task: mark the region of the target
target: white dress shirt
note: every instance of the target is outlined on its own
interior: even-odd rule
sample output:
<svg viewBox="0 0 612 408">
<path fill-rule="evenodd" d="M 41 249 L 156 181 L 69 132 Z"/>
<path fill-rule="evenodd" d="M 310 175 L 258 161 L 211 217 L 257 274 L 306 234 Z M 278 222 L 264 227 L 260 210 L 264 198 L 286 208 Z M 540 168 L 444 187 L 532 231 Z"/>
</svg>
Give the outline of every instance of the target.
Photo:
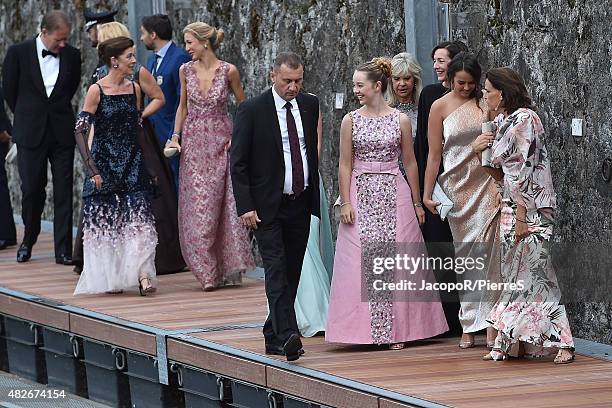
<svg viewBox="0 0 612 408">
<path fill-rule="evenodd" d="M 54 57 L 48 54 L 44 59 L 42 56 L 42 51 L 47 49 L 41 40 L 40 35 L 36 37 L 36 43 L 37 55 L 40 69 L 47 96 L 49 97 L 51 94 L 57 81 L 59 73 L 60 57 Z"/>
<path fill-rule="evenodd" d="M 274 99 L 281 135 L 285 168 L 285 172 L 283 194 L 289 194 L 293 193 L 292 188 L 292 170 L 291 153 L 289 141 L 289 137 L 287 123 L 287 110 L 285 106 L 287 102 L 279 96 L 273 86 L 272 91 Z M 300 111 L 295 98 L 290 101 L 292 105 L 291 112 L 294 118 L 298 135 L 302 160 L 304 175 L 304 187 L 308 187 L 308 182 L 309 172 L 306 151 L 306 146 Z"/>
<path fill-rule="evenodd" d="M 157 72 L 166 54 L 172 43 L 172 41 L 169 41 L 158 51 L 154 53 L 158 56 L 156 66 L 154 67 L 154 71 Z"/>
</svg>

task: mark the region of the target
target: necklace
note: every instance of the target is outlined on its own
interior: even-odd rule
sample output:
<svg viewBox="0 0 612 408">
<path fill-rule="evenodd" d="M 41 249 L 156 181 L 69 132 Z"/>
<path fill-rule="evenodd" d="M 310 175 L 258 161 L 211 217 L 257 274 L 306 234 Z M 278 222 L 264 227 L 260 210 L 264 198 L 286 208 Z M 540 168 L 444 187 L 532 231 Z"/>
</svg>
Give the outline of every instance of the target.
<svg viewBox="0 0 612 408">
<path fill-rule="evenodd" d="M 399 102 L 398 102 L 395 108 L 403 112 L 407 112 L 416 110 L 416 106 L 414 102 L 405 103 Z"/>
</svg>

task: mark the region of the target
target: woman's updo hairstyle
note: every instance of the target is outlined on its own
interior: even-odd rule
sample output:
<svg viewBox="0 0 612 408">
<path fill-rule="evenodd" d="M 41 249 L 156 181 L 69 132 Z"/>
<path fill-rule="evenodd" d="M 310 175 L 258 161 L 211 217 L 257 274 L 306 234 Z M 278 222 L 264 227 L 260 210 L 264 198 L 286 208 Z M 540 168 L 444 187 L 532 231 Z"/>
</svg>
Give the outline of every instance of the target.
<svg viewBox="0 0 612 408">
<path fill-rule="evenodd" d="M 195 22 L 187 25 L 183 30 L 183 34 L 189 33 L 195 37 L 198 41 L 202 42 L 208 40 L 210 44 L 214 51 L 219 47 L 224 38 L 224 31 L 219 28 L 215 28 L 206 23 L 202 22 Z"/>
<path fill-rule="evenodd" d="M 447 75 L 449 83 L 452 89 L 454 78 L 458 72 L 464 71 L 471 75 L 476 85 L 470 97 L 477 99 L 478 102 L 482 96 L 482 94 L 480 82 L 482 74 L 482 69 L 475 55 L 467 52 L 460 52 L 452 59 L 448 66 Z"/>
<path fill-rule="evenodd" d="M 111 58 L 113 57 L 118 58 L 127 49 L 134 46 L 133 40 L 127 37 L 120 36 L 113 38 L 109 39 L 103 42 L 98 45 L 98 53 L 100 58 L 106 65 L 111 66 Z"/>
<path fill-rule="evenodd" d="M 366 73 L 368 80 L 381 83 L 381 91 L 384 95 L 386 91 L 391 78 L 392 68 L 391 59 L 384 57 L 376 57 L 370 61 L 362 64 L 357 67 L 356 71 Z"/>
</svg>

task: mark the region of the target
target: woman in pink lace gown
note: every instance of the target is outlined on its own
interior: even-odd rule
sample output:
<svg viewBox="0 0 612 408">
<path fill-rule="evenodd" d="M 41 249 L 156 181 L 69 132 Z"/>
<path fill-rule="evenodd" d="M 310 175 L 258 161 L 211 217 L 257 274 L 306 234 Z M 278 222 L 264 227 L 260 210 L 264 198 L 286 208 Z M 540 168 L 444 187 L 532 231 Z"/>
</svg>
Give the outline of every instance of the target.
<svg viewBox="0 0 612 408">
<path fill-rule="evenodd" d="M 238 221 L 229 173 L 228 154 L 232 131 L 232 122 L 227 110 L 227 102 L 229 91 L 233 93 L 238 104 L 245 99 L 236 67 L 217 58 L 214 51 L 223 39 L 223 31 L 200 22 L 187 25 L 183 31 L 187 50 L 193 59 L 180 68 L 181 90 L 180 103 L 176 113 L 175 130 L 169 145 L 179 148 L 181 152 L 179 172 L 179 233 L 182 251 L 189 268 L 201 284 L 204 290 L 208 291 L 220 286 L 241 283 L 241 272 L 255 267 L 247 231 Z"/>
<path fill-rule="evenodd" d="M 340 159 L 339 175 L 341 199 L 341 222 L 338 232 L 325 341 L 336 343 L 363 344 L 387 344 L 392 349 L 402 349 L 405 342 L 435 336 L 448 330 L 438 292 L 412 294 L 405 290 L 379 290 L 376 279 L 389 283 L 399 283 L 405 280 L 418 283 L 417 289 L 421 287 L 421 282 L 436 282 L 432 272 L 417 267 L 412 274 L 398 268 L 379 273 L 376 259 L 395 258 L 396 254 L 421 257 L 426 252 L 419 224 L 424 221 L 424 212 L 421 204 L 417 168 L 413 150 L 410 120 L 406 115 L 388 106 L 383 98 L 391 73 L 390 61 L 380 57 L 359 67 L 353 77 L 354 91 L 363 107 L 346 115 L 341 126 Z M 406 171 L 407 183 L 399 169 L 400 154 Z"/>
</svg>

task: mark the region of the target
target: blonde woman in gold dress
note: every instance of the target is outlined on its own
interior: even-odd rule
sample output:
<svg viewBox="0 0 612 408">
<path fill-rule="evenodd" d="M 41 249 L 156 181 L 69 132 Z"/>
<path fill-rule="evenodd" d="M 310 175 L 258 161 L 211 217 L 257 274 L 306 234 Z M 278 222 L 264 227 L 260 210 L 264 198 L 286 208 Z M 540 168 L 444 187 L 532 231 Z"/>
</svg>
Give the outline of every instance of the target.
<svg viewBox="0 0 612 408">
<path fill-rule="evenodd" d="M 433 103 L 429 116 L 428 133 L 429 152 L 425 176 L 423 203 L 432 213 L 437 214 L 436 206 L 440 204 L 431 198 L 441 160 L 445 171 L 436 180 L 454 205 L 447 216 L 454 240 L 456 267 L 460 258 L 469 259 L 485 258 L 484 267 L 480 270 L 463 271 L 455 267 L 458 283 L 478 281 L 500 282 L 499 227 L 499 204 L 494 180 L 482 167 L 477 155 L 472 151 L 471 144 L 481 132 L 481 123 L 487 120 L 487 111 L 480 102 L 479 82 L 481 75 L 481 68 L 474 55 L 462 52 L 455 56 L 448 67 L 448 80 L 452 91 Z M 500 293 L 486 290 L 459 290 L 461 304 L 459 318 L 463 331 L 459 347 L 468 348 L 475 346 L 474 333 L 487 328 L 487 345 L 491 347 L 496 335 L 487 318 Z"/>
</svg>

